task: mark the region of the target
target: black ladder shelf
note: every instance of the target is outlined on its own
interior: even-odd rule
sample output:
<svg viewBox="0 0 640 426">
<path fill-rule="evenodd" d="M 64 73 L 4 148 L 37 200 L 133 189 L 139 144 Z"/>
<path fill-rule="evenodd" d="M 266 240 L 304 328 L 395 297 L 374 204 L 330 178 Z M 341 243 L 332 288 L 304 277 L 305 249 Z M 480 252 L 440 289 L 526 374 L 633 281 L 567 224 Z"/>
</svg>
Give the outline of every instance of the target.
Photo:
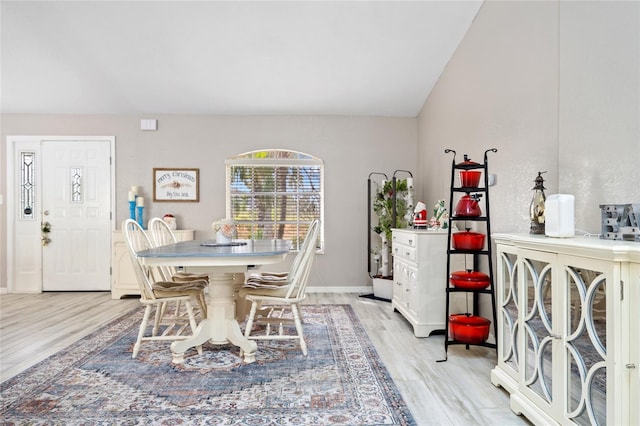
<svg viewBox="0 0 640 426">
<path fill-rule="evenodd" d="M 472 315 L 479 315 L 479 306 L 480 296 L 484 294 L 490 295 L 492 312 L 493 334 L 497 340 L 496 308 L 491 233 L 490 221 L 489 180 L 487 155 L 490 151 L 494 153 L 498 150 L 494 148 L 485 151 L 483 164 L 468 162 L 465 154 L 465 162 L 456 164 L 455 158 L 456 152 L 450 149 L 445 149 L 444 153 L 453 153 L 451 173 L 451 187 L 449 208 L 451 225 L 448 229 L 446 292 L 445 345 L 445 359 L 438 360 L 438 362 L 447 360 L 449 345 L 466 345 L 467 350 L 472 345 L 493 348 L 497 349 L 497 343 L 488 343 L 484 341 L 480 343 L 471 343 L 452 339 L 449 332 L 450 302 L 450 294 L 464 292 L 471 293 L 473 298 L 472 307 Z M 479 271 L 481 257 L 485 256 L 488 267 L 489 286 L 484 289 L 474 290 L 457 288 L 450 284 L 451 266 L 451 258 L 457 255 L 473 255 L 473 271 Z M 461 223 L 468 222 L 476 222 L 483 223 L 486 231 L 485 243 L 482 250 L 464 250 L 452 248 L 452 229 L 455 222 Z M 456 216 L 454 208 L 454 197 L 459 193 L 467 194 L 479 194 L 483 195 L 484 214 L 476 217 Z M 484 186 L 472 187 L 456 186 L 456 172 L 462 170 L 475 170 L 483 172 L 483 178 Z"/>
</svg>

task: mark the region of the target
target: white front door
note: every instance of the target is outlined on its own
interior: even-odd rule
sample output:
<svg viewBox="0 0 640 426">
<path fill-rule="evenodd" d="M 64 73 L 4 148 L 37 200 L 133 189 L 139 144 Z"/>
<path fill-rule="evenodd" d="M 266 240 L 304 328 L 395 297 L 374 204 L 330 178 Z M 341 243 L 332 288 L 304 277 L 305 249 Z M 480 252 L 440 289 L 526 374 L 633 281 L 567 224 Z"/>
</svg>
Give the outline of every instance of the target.
<svg viewBox="0 0 640 426">
<path fill-rule="evenodd" d="M 107 141 L 68 142 L 58 141 L 44 141 L 42 147 L 42 189 L 42 222 L 50 224 L 49 243 L 42 246 L 43 274 L 43 291 L 76 290 L 110 290 L 110 284 L 110 165 L 110 147 Z"/>
<path fill-rule="evenodd" d="M 13 172 L 13 219 L 14 226 L 12 259 L 8 259 L 12 266 L 13 292 L 51 291 L 81 291 L 110 290 L 111 237 L 112 227 L 111 209 L 112 199 L 112 164 L 113 138 L 53 138 L 41 137 L 36 140 L 23 137 L 14 142 L 14 154 L 16 168 Z M 26 178 L 28 191 L 24 191 L 25 175 L 21 169 L 25 151 L 33 153 L 32 162 L 32 178 Z M 33 210 L 30 214 L 24 214 L 25 208 L 24 204 Z M 49 242 L 40 244 L 40 236 L 48 238 Z M 30 196 L 31 200 L 25 204 L 24 195 Z M 49 233 L 41 233 L 43 227 L 49 228 Z"/>
</svg>

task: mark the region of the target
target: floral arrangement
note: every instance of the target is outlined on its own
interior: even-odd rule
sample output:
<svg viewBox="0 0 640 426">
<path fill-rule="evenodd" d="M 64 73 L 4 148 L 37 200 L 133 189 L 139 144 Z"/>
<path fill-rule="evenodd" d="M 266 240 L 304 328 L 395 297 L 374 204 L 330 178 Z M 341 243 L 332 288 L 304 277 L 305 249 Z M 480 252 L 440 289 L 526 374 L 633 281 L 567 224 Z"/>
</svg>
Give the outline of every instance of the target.
<svg viewBox="0 0 640 426">
<path fill-rule="evenodd" d="M 224 218 L 226 219 L 215 220 L 212 224 L 212 228 L 216 233 L 219 232 L 223 235 L 228 238 L 232 238 L 236 230 L 236 226 L 232 220 Z"/>
</svg>

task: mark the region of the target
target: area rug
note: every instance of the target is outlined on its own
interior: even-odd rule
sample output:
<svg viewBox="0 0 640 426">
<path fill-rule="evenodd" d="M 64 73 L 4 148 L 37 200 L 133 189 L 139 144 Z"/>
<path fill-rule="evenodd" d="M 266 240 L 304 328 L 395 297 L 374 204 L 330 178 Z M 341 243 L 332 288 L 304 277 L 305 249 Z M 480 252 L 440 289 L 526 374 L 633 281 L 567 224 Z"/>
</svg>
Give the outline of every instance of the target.
<svg viewBox="0 0 640 426">
<path fill-rule="evenodd" d="M 296 342 L 258 341 L 257 362 L 246 365 L 239 356 L 237 347 L 205 344 L 202 356 L 194 350 L 187 352 L 184 365 L 171 364 L 169 342 L 144 342 L 136 359 L 130 358 L 142 312 L 138 310 L 127 314 L 31 368 L 1 384 L 2 424 L 59 425 L 98 424 L 121 425 L 146 424 L 192 425 L 414 425 L 415 421 L 350 305 L 303 305 L 302 311 L 309 354 L 305 358 Z"/>
</svg>

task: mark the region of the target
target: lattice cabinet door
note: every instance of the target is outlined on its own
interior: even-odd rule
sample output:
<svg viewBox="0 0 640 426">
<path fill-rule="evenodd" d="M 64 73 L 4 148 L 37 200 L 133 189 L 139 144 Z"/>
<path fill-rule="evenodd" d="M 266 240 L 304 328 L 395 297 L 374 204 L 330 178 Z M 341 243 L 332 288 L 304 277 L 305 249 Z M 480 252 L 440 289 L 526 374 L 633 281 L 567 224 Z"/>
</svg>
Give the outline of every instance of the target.
<svg viewBox="0 0 640 426">
<path fill-rule="evenodd" d="M 558 255 L 560 285 L 556 288 L 562 310 L 560 314 L 565 320 L 559 336 L 561 346 L 558 360 L 567 366 L 566 373 L 561 376 L 561 382 L 563 389 L 563 417 L 579 424 L 607 424 L 607 419 L 620 418 L 615 412 L 615 401 L 606 395 L 621 395 L 623 384 L 620 378 L 613 374 L 616 361 L 621 355 L 614 344 L 622 339 L 621 333 L 620 264 L 601 260 L 574 256 Z"/>
<path fill-rule="evenodd" d="M 557 356 L 558 344 L 558 338 L 562 329 L 562 316 L 558 309 L 560 305 L 559 301 L 554 298 L 557 285 L 556 271 L 555 267 L 557 256 L 552 253 L 527 250 L 519 250 L 518 303 L 520 307 L 519 335 L 518 350 L 521 356 L 521 376 L 524 387 L 521 391 L 540 406 L 546 406 L 547 411 L 555 411 L 555 407 L 560 399 L 559 383 L 554 376 L 554 364 L 559 361 Z"/>
<path fill-rule="evenodd" d="M 497 273 L 496 292 L 498 324 L 498 368 L 492 372 L 492 382 L 501 382 L 505 388 L 517 388 L 520 372 L 520 365 L 518 347 L 519 316 L 520 308 L 518 296 L 518 261 L 516 249 L 512 246 L 497 244 Z M 505 380 L 498 379 L 493 377 L 497 373 L 506 375 Z"/>
</svg>

